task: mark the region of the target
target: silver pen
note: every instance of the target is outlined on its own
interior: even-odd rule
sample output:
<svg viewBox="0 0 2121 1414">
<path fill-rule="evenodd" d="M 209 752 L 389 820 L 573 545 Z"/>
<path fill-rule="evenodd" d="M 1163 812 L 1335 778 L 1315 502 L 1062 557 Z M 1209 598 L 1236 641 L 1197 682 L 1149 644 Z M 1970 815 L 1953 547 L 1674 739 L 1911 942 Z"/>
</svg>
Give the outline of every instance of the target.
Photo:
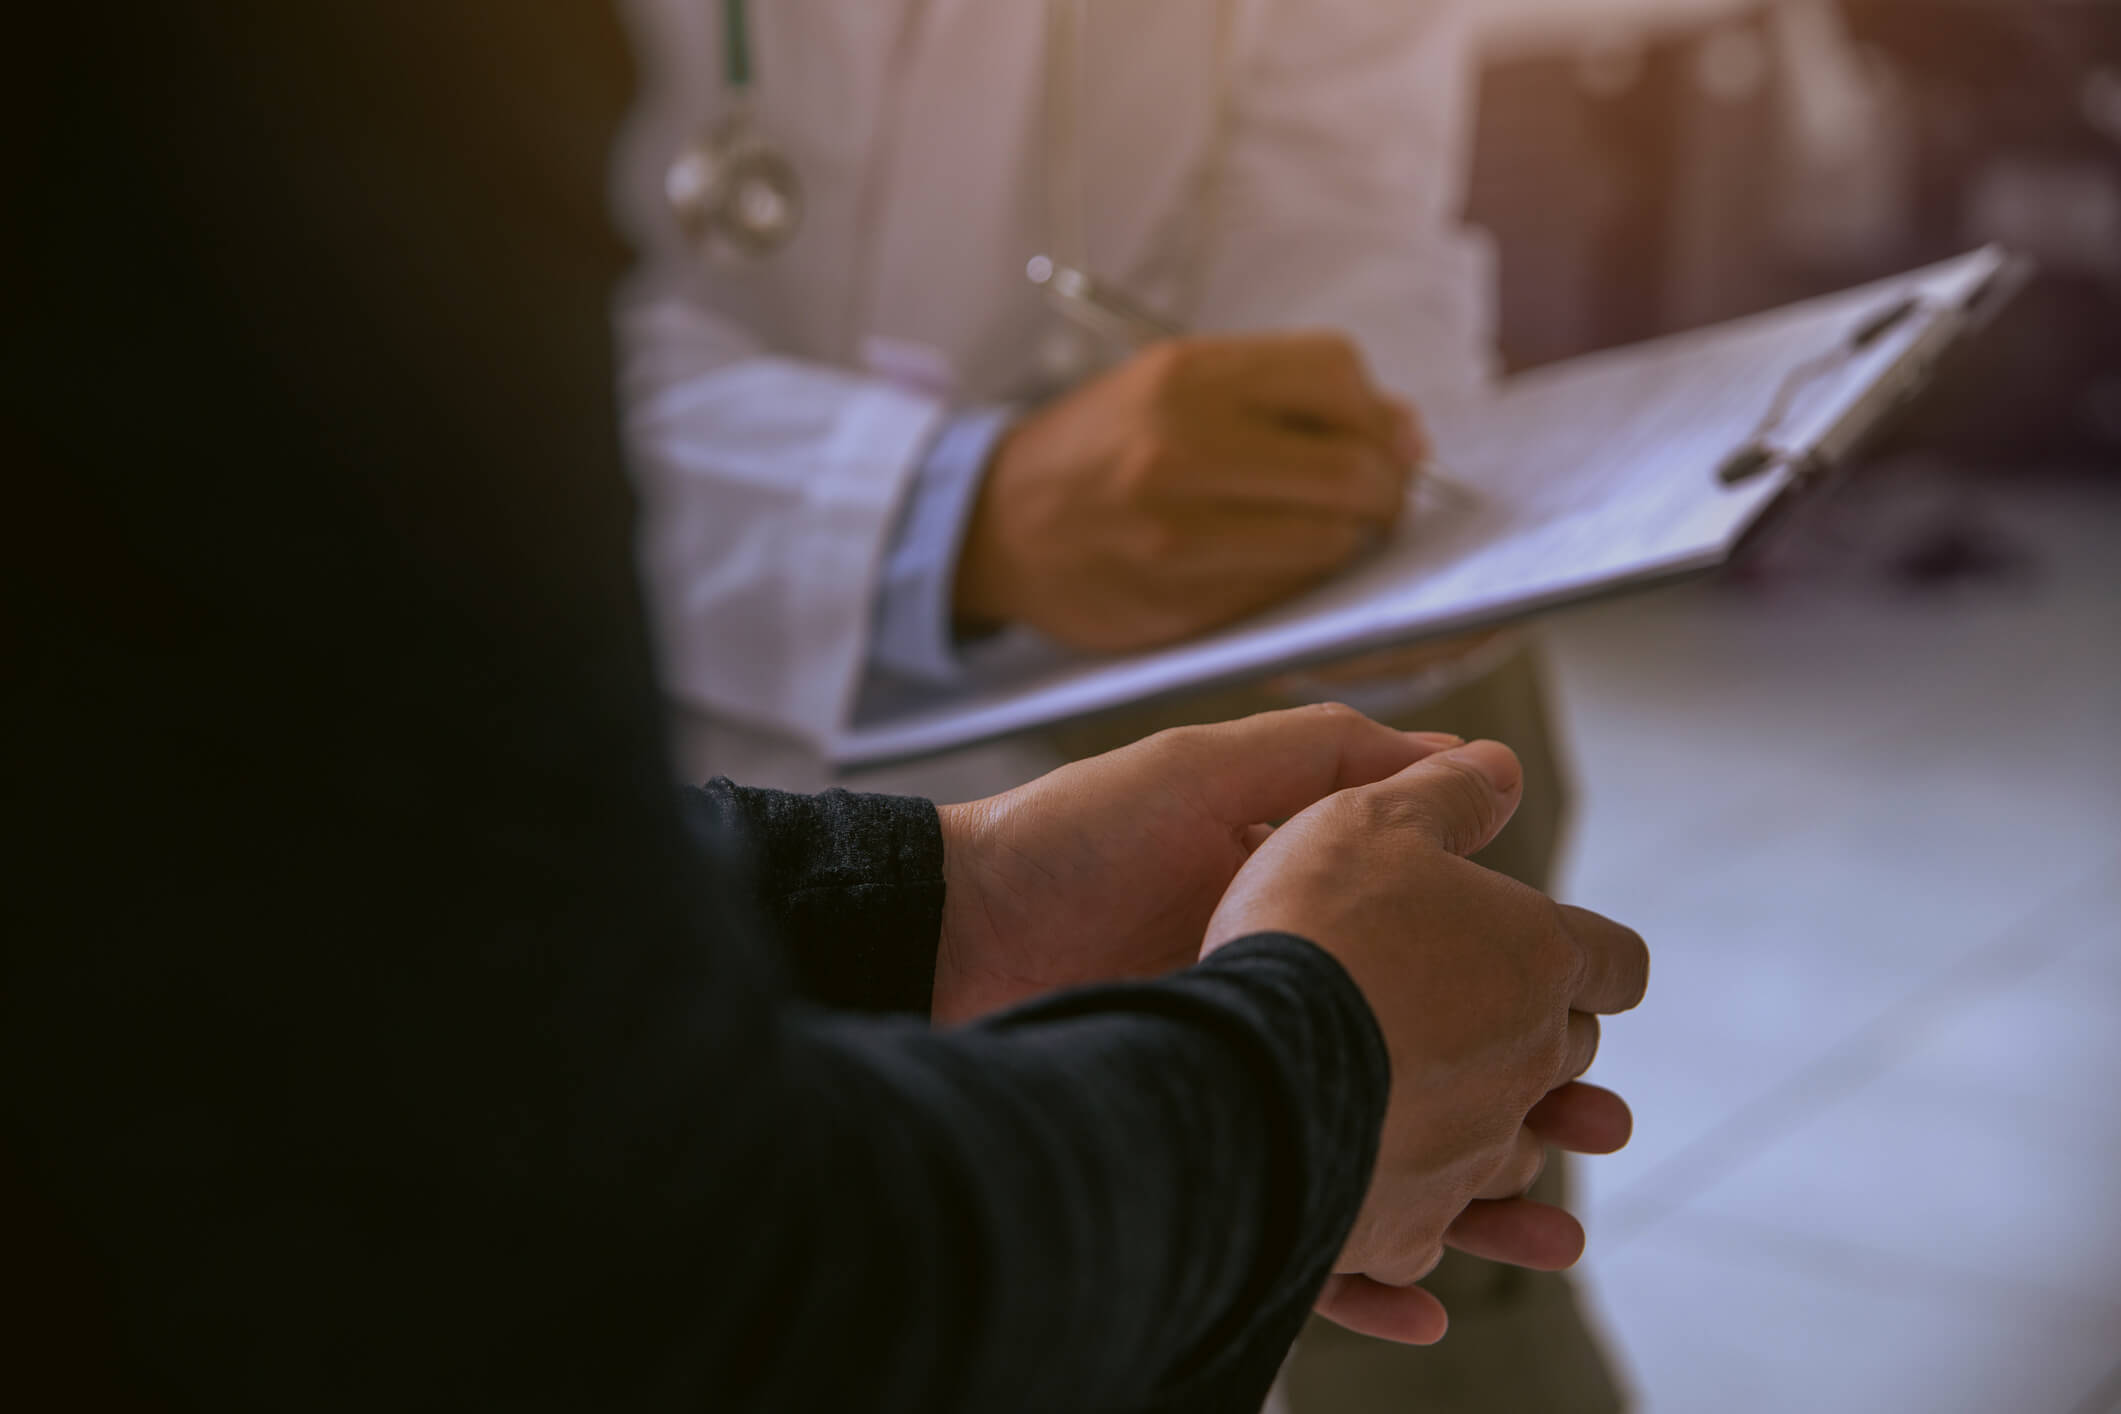
<svg viewBox="0 0 2121 1414">
<path fill-rule="evenodd" d="M 1043 290 L 1055 311 L 1092 334 L 1132 350 L 1168 339 L 1183 337 L 1187 331 L 1085 273 L 1041 255 L 1030 260 L 1026 273 L 1032 284 Z M 1462 504 L 1473 504 L 1479 497 L 1470 487 L 1450 476 L 1441 463 L 1431 458 L 1413 468 L 1417 489 L 1426 489 Z"/>
</svg>

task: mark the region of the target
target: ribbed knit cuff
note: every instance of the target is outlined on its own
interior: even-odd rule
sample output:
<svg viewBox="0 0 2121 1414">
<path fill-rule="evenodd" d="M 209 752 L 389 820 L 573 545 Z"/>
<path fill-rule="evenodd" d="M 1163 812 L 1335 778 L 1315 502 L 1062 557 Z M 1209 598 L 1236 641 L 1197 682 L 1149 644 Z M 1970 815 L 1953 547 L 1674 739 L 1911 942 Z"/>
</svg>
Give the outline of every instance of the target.
<svg viewBox="0 0 2121 1414">
<path fill-rule="evenodd" d="M 718 779 L 686 794 L 686 811 L 696 830 L 716 831 L 750 855 L 759 914 L 780 943 L 800 995 L 818 1004 L 853 1011 L 928 1014 L 931 1006 L 944 896 L 943 843 L 937 808 L 926 800 L 831 791 L 813 797 L 742 787 Z"/>
</svg>

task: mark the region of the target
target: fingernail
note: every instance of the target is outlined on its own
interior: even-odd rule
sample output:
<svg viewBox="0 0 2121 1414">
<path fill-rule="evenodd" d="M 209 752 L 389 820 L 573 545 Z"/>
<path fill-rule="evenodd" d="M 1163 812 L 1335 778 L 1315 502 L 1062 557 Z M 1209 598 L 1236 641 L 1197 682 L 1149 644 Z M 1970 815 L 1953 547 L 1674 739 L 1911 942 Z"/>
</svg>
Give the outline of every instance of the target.
<svg viewBox="0 0 2121 1414">
<path fill-rule="evenodd" d="M 1413 732 L 1406 734 L 1415 742 L 1439 751 L 1449 750 L 1465 745 L 1465 738 L 1454 734 L 1427 732 Z"/>
<path fill-rule="evenodd" d="M 1449 752 L 1449 758 L 1473 767 L 1486 777 L 1499 793 L 1510 794 L 1522 784 L 1523 768 L 1514 753 L 1500 743 L 1489 741 L 1479 741 Z"/>
</svg>

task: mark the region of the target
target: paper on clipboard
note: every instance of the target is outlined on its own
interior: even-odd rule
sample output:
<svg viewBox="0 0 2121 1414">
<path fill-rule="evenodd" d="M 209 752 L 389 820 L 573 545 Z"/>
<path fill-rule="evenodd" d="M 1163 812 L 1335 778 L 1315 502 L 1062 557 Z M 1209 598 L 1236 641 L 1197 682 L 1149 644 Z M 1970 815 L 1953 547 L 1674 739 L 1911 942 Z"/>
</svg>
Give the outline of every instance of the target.
<svg viewBox="0 0 2121 1414">
<path fill-rule="evenodd" d="M 992 645 L 971 664 L 967 683 L 949 692 L 872 691 L 828 753 L 842 767 L 927 755 L 1183 691 L 1264 676 L 1347 655 L 1522 619 L 1577 600 L 1719 566 L 1772 505 L 1815 470 L 1838 461 L 1863 435 L 1926 383 L 1935 360 L 1976 322 L 2013 261 L 1993 247 L 1932 268 L 1716 328 L 1588 357 L 1516 378 L 1476 405 L 1429 411 L 1434 440 L 1457 477 L 1478 489 L 1477 502 L 1411 513 L 1392 544 L 1330 584 L 1233 627 L 1180 646 L 1117 659 L 1080 658 L 1022 634 Z M 1730 484 L 1734 454 L 1757 444 L 1761 454 Z"/>
</svg>

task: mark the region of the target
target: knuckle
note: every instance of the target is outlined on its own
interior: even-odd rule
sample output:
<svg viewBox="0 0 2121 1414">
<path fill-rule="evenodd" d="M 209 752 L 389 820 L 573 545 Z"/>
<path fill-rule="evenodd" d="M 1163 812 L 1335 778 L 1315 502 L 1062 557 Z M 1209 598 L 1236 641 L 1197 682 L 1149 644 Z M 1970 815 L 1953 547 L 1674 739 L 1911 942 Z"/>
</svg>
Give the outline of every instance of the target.
<svg viewBox="0 0 2121 1414">
<path fill-rule="evenodd" d="M 1433 758 L 1436 770 L 1431 774 L 1435 784 L 1430 793 L 1431 804 L 1448 840 L 1455 845 L 1472 843 L 1478 835 L 1484 833 L 1493 807 L 1493 787 L 1486 777 L 1470 764 L 1449 757 Z"/>
<path fill-rule="evenodd" d="M 1161 341 L 1148 347 L 1135 357 L 1145 381 L 1152 392 L 1160 396 L 1169 396 L 1189 384 L 1205 356 L 1202 342 L 1196 338 L 1180 337 Z"/>
<path fill-rule="evenodd" d="M 1447 824 L 1431 800 L 1396 792 L 1367 790 L 1356 793 L 1352 804 L 1360 810 L 1359 822 L 1363 829 L 1374 834 L 1408 833 L 1420 836 L 1440 836 L 1448 844 Z"/>
<path fill-rule="evenodd" d="M 1558 1031 L 1551 1045 L 1527 1056 L 1525 1067 L 1517 1077 L 1511 1100 L 1512 1113 L 1525 1120 L 1560 1084 L 1571 1078 L 1567 1074 L 1569 1056 L 1566 1044 L 1559 1038 Z"/>
<path fill-rule="evenodd" d="M 1317 726 L 1336 733 L 1359 731 L 1375 725 L 1370 718 L 1353 707 L 1341 702 L 1327 702 L 1310 705 L 1297 710 L 1316 720 Z"/>
<path fill-rule="evenodd" d="M 1382 1285 L 1402 1288 L 1414 1286 L 1433 1274 L 1444 1258 L 1443 1227 L 1439 1214 L 1420 1212 L 1403 1215 L 1395 1222 L 1383 1245 L 1385 1255 L 1369 1275 Z"/>
<path fill-rule="evenodd" d="M 1141 744 L 1142 750 L 1162 765 L 1179 772 L 1196 767 L 1206 767 L 1219 756 L 1226 744 L 1219 728 L 1214 726 L 1182 726 L 1163 730 L 1145 739 Z"/>
<path fill-rule="evenodd" d="M 1353 790 L 1331 796 L 1315 808 L 1324 816 L 1332 833 L 1343 838 L 1358 840 L 1375 838 L 1403 825 L 1399 805 L 1374 790 Z"/>
<path fill-rule="evenodd" d="M 1522 1194 L 1531 1188 L 1545 1167 L 1546 1157 L 1544 1147 L 1528 1130 L 1520 1130 L 1510 1152 L 1500 1167 L 1499 1181 L 1494 1187 L 1515 1194 Z"/>
<path fill-rule="evenodd" d="M 1330 799 L 1336 808 L 1348 812 L 1350 826 L 1371 834 L 1411 829 L 1425 830 L 1431 823 L 1427 809 L 1421 801 L 1398 792 L 1378 789 L 1373 787 L 1343 793 Z"/>
<path fill-rule="evenodd" d="M 1558 905 L 1547 900 L 1546 926 L 1539 930 L 1528 954 L 1528 961 L 1536 981 L 1548 989 L 1560 990 L 1572 987 L 1578 981 L 1583 965 L 1582 951 L 1568 928 Z"/>
</svg>

